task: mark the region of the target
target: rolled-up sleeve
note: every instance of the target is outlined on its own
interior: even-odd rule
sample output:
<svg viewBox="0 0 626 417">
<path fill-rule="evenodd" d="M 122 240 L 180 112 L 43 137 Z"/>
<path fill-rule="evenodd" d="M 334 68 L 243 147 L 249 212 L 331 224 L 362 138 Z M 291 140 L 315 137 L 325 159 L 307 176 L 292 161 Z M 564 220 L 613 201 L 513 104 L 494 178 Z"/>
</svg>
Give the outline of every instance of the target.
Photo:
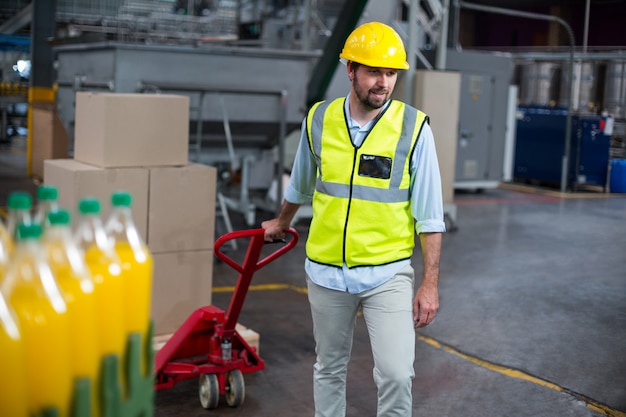
<svg viewBox="0 0 626 417">
<path fill-rule="evenodd" d="M 411 208 L 415 221 L 415 229 L 417 233 L 440 232 L 445 232 L 441 178 L 434 138 L 430 126 L 426 123 L 421 130 L 415 150 L 411 160 Z"/>
</svg>

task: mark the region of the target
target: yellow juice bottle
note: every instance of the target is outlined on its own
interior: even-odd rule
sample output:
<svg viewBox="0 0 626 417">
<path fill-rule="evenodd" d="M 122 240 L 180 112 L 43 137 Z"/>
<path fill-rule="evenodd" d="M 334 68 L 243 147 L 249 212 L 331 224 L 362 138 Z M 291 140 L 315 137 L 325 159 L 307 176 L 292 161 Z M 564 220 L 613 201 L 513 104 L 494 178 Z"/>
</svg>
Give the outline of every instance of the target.
<svg viewBox="0 0 626 417">
<path fill-rule="evenodd" d="M 15 253 L 2 286 L 2 292 L 5 296 L 8 304 L 14 309 L 22 331 L 24 343 L 25 374 L 27 378 L 29 414 L 39 413 L 48 408 L 56 408 L 59 417 L 68 417 L 72 391 L 72 379 L 70 373 L 70 353 L 69 322 L 65 303 L 55 282 L 53 274 L 46 262 L 40 246 L 41 227 L 35 224 L 27 225 L 21 224 L 18 229 Z"/>
<path fill-rule="evenodd" d="M 25 369 L 24 348 L 24 343 L 16 317 L 0 291 L 0 353 L 0 369 L 2 369 L 2 375 L 3 381 L 0 391 L 0 416 L 28 417 L 27 385 Z"/>
<path fill-rule="evenodd" d="M 96 321 L 99 337 L 99 353 L 101 357 L 107 355 L 118 355 L 121 375 L 126 343 L 123 308 L 124 291 L 119 260 L 105 231 L 100 216 L 100 204 L 97 199 L 87 198 L 80 201 L 79 206 L 80 217 L 76 228 L 75 241 L 84 254 L 85 262 L 95 285 L 96 300 L 97 306 Z"/>
<path fill-rule="evenodd" d="M 130 194 L 125 192 L 117 192 L 112 194 L 111 200 L 112 208 L 111 213 L 105 227 L 108 236 L 113 239 L 115 250 L 121 262 L 124 290 L 125 330 L 129 333 L 140 333 L 144 342 L 149 328 L 150 318 L 153 261 L 151 253 L 139 235 L 133 220 L 131 209 L 132 200 Z M 142 370 L 145 374 L 144 363 L 142 360 Z"/>
<path fill-rule="evenodd" d="M 43 237 L 43 246 L 47 261 L 55 277 L 58 286 L 67 305 L 70 329 L 70 335 L 71 373 L 73 378 L 88 378 L 91 386 L 91 400 L 93 416 L 99 415 L 98 391 L 97 393 L 100 363 L 97 320 L 97 302 L 94 282 L 84 260 L 83 254 L 72 238 L 70 226 L 70 216 L 67 210 L 48 211 L 46 224 L 48 224 Z"/>
<path fill-rule="evenodd" d="M 10 260 L 13 250 L 13 241 L 8 232 L 8 231 L 2 222 L 0 222 L 0 284 L 3 281 L 6 271 L 7 266 Z"/>
<path fill-rule="evenodd" d="M 17 232 L 17 228 L 19 224 L 31 224 L 31 214 L 32 200 L 31 195 L 25 192 L 17 191 L 18 192 L 13 192 L 8 196 L 7 209 L 8 207 L 7 226 L 7 230 L 12 240 L 15 241 Z"/>
<path fill-rule="evenodd" d="M 58 189 L 54 186 L 42 184 L 37 189 L 37 206 L 33 216 L 33 222 L 41 225 L 45 229 L 49 225 L 48 216 L 47 218 L 48 213 L 59 210 L 57 199 L 58 197 Z"/>
</svg>

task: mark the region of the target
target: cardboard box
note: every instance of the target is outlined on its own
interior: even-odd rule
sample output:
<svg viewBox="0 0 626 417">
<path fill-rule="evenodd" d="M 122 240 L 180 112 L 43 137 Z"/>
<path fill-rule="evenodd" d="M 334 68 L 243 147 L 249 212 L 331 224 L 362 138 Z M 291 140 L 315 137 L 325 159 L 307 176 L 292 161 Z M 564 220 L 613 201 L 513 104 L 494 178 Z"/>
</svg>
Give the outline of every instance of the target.
<svg viewBox="0 0 626 417">
<path fill-rule="evenodd" d="M 190 164 L 182 167 L 170 167 L 150 168 L 149 210 L 148 217 L 148 246 L 153 253 L 176 252 L 195 250 L 208 250 L 213 249 L 215 229 L 215 221 L 216 183 L 217 171 L 215 167 L 199 164 Z"/>
<path fill-rule="evenodd" d="M 170 334 L 176 331 L 192 312 L 198 308 L 211 304 L 212 296 L 212 280 L 214 255 L 212 249 L 202 251 L 188 251 L 153 254 L 154 269 L 151 311 L 154 324 L 154 332 L 155 336 Z"/>
<path fill-rule="evenodd" d="M 251 329 L 246 327 L 239 323 L 236 323 L 236 330 L 248 344 L 252 347 L 256 349 L 257 354 L 260 353 L 260 334 Z M 155 352 L 159 351 L 168 341 L 174 333 L 167 334 L 159 335 L 153 337 L 153 348 Z"/>
<path fill-rule="evenodd" d="M 187 165 L 188 159 L 189 123 L 189 96 L 170 95 L 76 92 L 76 107 L 74 141 L 74 159 L 101 167 L 139 167 Z"/>
<path fill-rule="evenodd" d="M 248 344 L 252 347 L 256 349 L 257 354 L 261 353 L 260 352 L 260 334 L 251 329 L 237 322 L 236 326 L 236 330 Z"/>
<path fill-rule="evenodd" d="M 100 200 L 102 209 L 101 216 L 105 222 L 110 212 L 110 201 L 111 195 L 114 191 L 123 190 L 129 192 L 132 197 L 132 208 L 133 219 L 140 235 L 145 241 L 147 237 L 149 170 L 141 168 L 117 168 L 105 169 L 86 164 L 70 159 L 45 160 L 43 176 L 45 184 L 56 186 L 59 191 L 58 205 L 69 210 L 71 215 L 72 224 L 76 225 L 79 201 L 85 197 L 94 197 Z"/>
<path fill-rule="evenodd" d="M 69 142 L 67 133 L 54 106 L 51 103 L 41 104 L 34 103 L 31 110 L 32 124 L 32 155 L 30 175 L 41 180 L 44 176 L 44 161 L 48 159 L 68 158 Z"/>
<path fill-rule="evenodd" d="M 454 204 L 454 184 L 457 153 L 459 110 L 461 85 L 461 73 L 451 71 L 440 71 L 418 70 L 415 74 L 415 81 L 414 100 L 415 106 L 430 116 L 430 123 L 435 139 L 442 184 L 442 195 L 444 204 Z"/>
</svg>

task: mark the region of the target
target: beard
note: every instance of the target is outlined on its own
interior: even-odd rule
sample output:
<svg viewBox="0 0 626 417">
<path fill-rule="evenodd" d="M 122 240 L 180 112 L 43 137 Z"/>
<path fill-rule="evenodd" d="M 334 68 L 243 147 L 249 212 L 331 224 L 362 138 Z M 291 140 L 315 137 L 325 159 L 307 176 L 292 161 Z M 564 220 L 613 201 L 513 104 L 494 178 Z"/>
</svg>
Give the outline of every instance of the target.
<svg viewBox="0 0 626 417">
<path fill-rule="evenodd" d="M 386 89 L 378 89 L 374 90 L 372 89 L 366 90 L 361 87 L 358 82 L 358 79 L 355 72 L 355 74 L 352 82 L 355 93 L 359 101 L 367 108 L 372 110 L 376 109 L 380 109 L 386 102 L 389 99 L 390 91 Z M 373 96 L 375 94 L 384 94 L 384 97 Z"/>
</svg>

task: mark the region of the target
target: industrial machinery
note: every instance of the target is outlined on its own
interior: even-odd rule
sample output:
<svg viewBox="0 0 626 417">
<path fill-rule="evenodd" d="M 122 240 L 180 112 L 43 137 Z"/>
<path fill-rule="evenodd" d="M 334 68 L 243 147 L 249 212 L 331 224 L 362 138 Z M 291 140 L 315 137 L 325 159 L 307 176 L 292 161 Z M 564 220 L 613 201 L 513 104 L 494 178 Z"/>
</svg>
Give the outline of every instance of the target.
<svg viewBox="0 0 626 417">
<path fill-rule="evenodd" d="M 10 35 L 0 33 L 0 146 L 10 145 L 12 136 L 25 134 L 27 122 L 29 79 L 31 62 L 27 59 L 30 39 L 22 35 Z"/>
<path fill-rule="evenodd" d="M 510 55 L 504 53 L 498 54 L 474 51 L 457 51 L 449 49 L 447 53 L 447 69 L 459 71 L 461 75 L 461 83 L 458 138 L 456 154 L 455 178 L 454 185 L 455 189 L 476 189 L 495 188 L 502 181 L 505 156 L 507 121 L 509 87 L 513 70 L 513 62 Z"/>
<path fill-rule="evenodd" d="M 567 121 L 567 110 L 561 108 L 521 107 L 517 111 L 517 128 L 515 154 L 514 177 L 515 181 L 536 183 L 553 187 L 560 185 L 562 173 L 562 160 L 565 148 L 564 132 Z M 587 114 L 587 115 L 576 114 L 571 117 L 572 126 L 570 140 L 571 157 L 568 162 L 567 183 L 572 190 L 588 185 L 606 188 L 609 159 L 610 133 L 611 126 L 607 126 L 607 117 Z M 613 123 L 609 118 L 608 123 Z"/>
<path fill-rule="evenodd" d="M 517 62 L 517 78 L 513 81 L 520 85 L 519 105 L 516 116 L 517 123 L 513 177 L 515 181 L 553 187 L 560 185 L 573 192 L 591 185 L 607 190 L 611 160 L 624 155 L 617 147 L 623 147 L 623 136 L 620 132 L 626 116 L 624 112 L 626 100 L 625 77 L 625 61 L 619 58 L 620 52 L 608 53 L 588 53 L 585 60 L 573 61 L 572 83 L 569 82 L 570 72 L 568 61 L 561 55 L 555 54 L 542 56 L 535 54 L 519 54 Z M 571 94 L 566 90 L 571 86 Z"/>
<path fill-rule="evenodd" d="M 241 186 L 239 195 L 223 195 L 224 206 L 243 213 L 249 226 L 253 224 L 256 208 L 278 209 L 276 202 L 267 202 L 265 190 L 278 183 L 278 197 L 282 192 L 283 144 L 285 136 L 298 128 L 311 101 L 336 96 L 334 88 L 345 94 L 346 82 L 345 71 L 337 65 L 337 56 L 346 30 L 362 19 L 374 19 L 388 22 L 398 29 L 407 22 L 420 25 L 415 45 L 407 31 L 404 41 L 417 57 L 416 67 L 434 68 L 435 52 L 442 51 L 443 29 L 449 10 L 438 0 L 420 2 L 415 20 L 400 17 L 412 12 L 408 0 L 389 2 L 326 0 L 315 6 L 316 2 L 304 2 L 285 7 L 288 2 L 266 2 L 259 0 L 84 0 L 59 0 L 56 16 L 59 34 L 52 46 L 55 58 L 58 113 L 69 135 L 71 156 L 75 92 L 84 90 L 129 93 L 185 94 L 190 96 L 190 160 L 218 166 L 222 183 L 232 192 L 233 184 Z M 445 70 L 458 71 L 462 76 L 460 97 L 454 188 L 478 189 L 495 187 L 517 174 L 514 170 L 515 95 L 519 92 L 517 104 L 525 108 L 568 109 L 568 115 L 599 115 L 604 111 L 618 122 L 625 119 L 626 71 L 623 51 L 587 51 L 583 54 L 575 53 L 574 89 L 568 92 L 570 55 L 557 47 L 543 54 L 533 47 L 531 51 L 500 52 L 450 48 L 444 53 Z M 268 152 L 277 147 L 279 161 L 273 160 Z M 15 0 L 27 13 L 28 0 Z M 570 159 L 585 159 L 584 155 L 572 154 Z M 264 190 L 254 197 L 249 191 Z M 588 178 L 575 175 L 577 181 Z"/>
</svg>

